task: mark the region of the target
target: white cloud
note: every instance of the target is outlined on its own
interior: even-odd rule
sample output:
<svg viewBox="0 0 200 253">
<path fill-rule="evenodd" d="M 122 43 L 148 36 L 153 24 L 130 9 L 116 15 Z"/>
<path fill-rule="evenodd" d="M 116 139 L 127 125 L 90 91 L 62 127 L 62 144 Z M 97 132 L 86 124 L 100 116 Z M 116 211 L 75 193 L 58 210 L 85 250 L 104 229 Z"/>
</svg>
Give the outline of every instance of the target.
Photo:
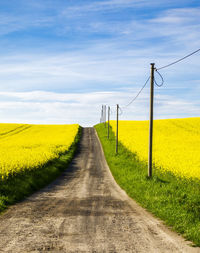
<svg viewBox="0 0 200 253">
<path fill-rule="evenodd" d="M 23 30 L 32 28 L 37 27 L 45 27 L 53 24 L 53 18 L 48 16 L 38 16 L 38 17 L 32 13 L 30 14 L 17 15 L 15 14 L 5 13 L 7 14 L 0 14 L 0 36 L 9 34 L 14 32 L 23 31 Z"/>
<path fill-rule="evenodd" d="M 85 13 L 92 12 L 96 12 L 115 9 L 118 8 L 126 8 L 135 6 L 139 5 L 140 7 L 144 5 L 148 5 L 148 1 L 136 0 L 111 0 L 107 1 L 93 1 L 92 3 L 80 5 L 76 5 L 65 8 L 63 12 L 62 11 L 62 15 L 66 15 L 69 17 L 73 16 L 75 13 L 80 16 L 81 15 Z"/>
<path fill-rule="evenodd" d="M 124 8 L 163 4 L 159 1 L 106 0 L 108 1 L 95 1 L 81 6 L 78 4 L 65 8 L 61 6 L 57 7 L 55 12 L 49 16 L 43 12 L 35 16 L 30 13 L 19 16 L 1 14 L 0 19 L 0 35 L 22 30 L 47 26 L 52 27 L 46 32 L 54 35 L 59 33 L 59 44 L 53 40 L 43 48 L 38 48 L 38 44 L 34 45 L 35 41 L 24 48 L 22 39 L 22 46 L 10 52 L 3 50 L 0 55 L 0 118 L 2 122 L 57 123 L 71 123 L 78 122 L 83 125 L 94 124 L 99 121 L 101 104 L 126 104 L 143 84 L 150 72 L 150 62 L 155 62 L 157 68 L 167 64 L 193 51 L 200 46 L 199 24 L 200 8 L 182 8 L 160 11 L 145 18 L 135 15 L 128 19 L 115 19 L 105 20 L 101 18 L 94 18 L 100 12 L 119 11 Z M 183 62 L 162 71 L 165 81 L 164 91 L 156 94 L 155 109 L 155 117 L 197 116 L 200 107 L 198 102 L 192 100 L 197 93 L 198 88 L 200 63 L 198 54 Z M 148 93 L 144 92 L 134 105 L 123 110 L 122 119 L 148 119 Z M 70 37 L 70 31 L 84 34 L 86 41 L 68 41 L 68 32 Z M 186 88 L 188 92 L 190 86 L 190 98 L 179 94 Z M 87 17 L 83 23 L 76 16 L 94 14 Z M 76 45 L 73 49 L 66 46 L 67 42 Z M 104 35 L 97 39 L 95 35 Z M 67 31 L 62 37 L 62 30 Z M 39 9 L 43 7 L 40 0 Z M 13 46 L 13 39 L 9 44 Z M 91 41 L 88 35 L 92 35 Z M 37 53 L 33 52 L 36 47 Z"/>
<path fill-rule="evenodd" d="M 164 24 L 171 24 L 169 23 L 176 24 L 185 24 L 187 25 L 191 23 L 193 24 L 197 22 L 195 21 L 200 18 L 200 8 L 198 7 L 194 8 L 180 8 L 172 9 L 164 11 L 164 16 L 160 14 L 158 17 L 152 20 L 154 22 Z"/>
<path fill-rule="evenodd" d="M 172 54 L 172 52 L 157 51 L 157 47 L 149 47 L 142 49 L 118 48 L 114 42 L 101 45 L 100 42 L 91 47 L 82 49 L 78 51 L 50 54 L 24 54 L 12 56 L 2 56 L 0 66 L 0 91 L 31 91 L 35 90 L 72 92 L 101 91 L 114 91 L 125 88 L 132 87 L 138 88 L 142 86 L 145 80 L 148 76 L 150 72 L 150 62 L 154 61 L 157 67 L 167 64 L 185 55 L 185 51 L 181 50 Z M 165 78 L 166 88 L 177 88 L 187 82 L 191 84 L 198 79 L 198 71 L 200 66 L 199 55 L 194 55 L 189 59 L 161 72 Z M 191 51 L 187 51 L 189 54 Z"/>
<path fill-rule="evenodd" d="M 1 122 L 35 123 L 48 124 L 63 124 L 78 123 L 83 126 L 91 126 L 99 122 L 100 118 L 101 105 L 104 104 L 110 105 L 112 112 L 111 119 L 115 119 L 116 105 L 118 102 L 123 112 L 119 119 L 128 120 L 147 120 L 149 117 L 149 91 L 145 90 L 137 100 L 130 107 L 124 107 L 137 92 L 139 90 L 135 89 L 122 92 L 99 92 L 76 94 L 78 93 L 66 94 L 51 92 L 43 92 L 39 91 L 31 92 L 23 92 L 19 93 L 15 92 L 0 92 L 0 116 Z M 199 116 L 199 102 L 195 101 L 189 101 L 178 99 L 173 96 L 156 94 L 155 99 L 155 118 L 165 118 Z"/>
<path fill-rule="evenodd" d="M 66 17 L 71 17 L 85 15 L 92 12 L 111 11 L 116 11 L 120 9 L 121 10 L 127 8 L 138 8 L 151 7 L 151 8 L 159 6 L 166 6 L 170 4 L 173 5 L 173 2 L 169 0 L 163 1 L 162 2 L 158 0 L 151 1 L 145 0 L 108 0 L 104 1 L 93 1 L 90 3 L 74 5 L 64 8 L 62 14 L 68 16 Z"/>
<path fill-rule="evenodd" d="M 83 50 L 79 52 L 75 52 L 51 55 L 18 55 L 11 57 L 4 56 L 0 65 L 0 76 L 1 90 L 14 90 L 18 91 L 39 89 L 44 90 L 66 90 L 71 89 L 79 91 L 79 89 L 83 90 L 88 88 L 94 90 L 108 90 L 118 88 L 122 83 L 126 86 L 133 83 L 139 76 L 142 80 L 145 70 L 142 65 L 144 61 L 140 58 L 137 62 L 135 60 L 138 56 L 138 52 L 132 50 L 127 58 L 127 54 L 123 55 L 123 51 L 118 51 L 110 45 L 104 50 L 97 45 L 97 46 Z M 133 59 L 129 56 L 133 54 Z"/>
</svg>

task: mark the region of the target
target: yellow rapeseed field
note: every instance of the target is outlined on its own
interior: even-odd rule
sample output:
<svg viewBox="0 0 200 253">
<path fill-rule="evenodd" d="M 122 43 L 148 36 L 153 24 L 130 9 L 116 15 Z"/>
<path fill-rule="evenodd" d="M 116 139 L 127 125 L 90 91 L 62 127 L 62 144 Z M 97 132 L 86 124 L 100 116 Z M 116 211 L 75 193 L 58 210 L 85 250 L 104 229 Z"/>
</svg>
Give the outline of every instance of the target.
<svg viewBox="0 0 200 253">
<path fill-rule="evenodd" d="M 170 171 L 179 176 L 183 177 L 200 179 L 200 118 L 186 118 L 184 119 L 178 119 L 156 120 L 154 122 L 153 157 L 153 161 L 158 168 L 165 171 Z M 149 121 L 119 121 L 119 141 L 121 141 L 124 146 L 132 152 L 137 154 L 139 158 L 144 161 L 148 161 L 148 145 L 149 125 Z M 111 125 L 114 132 L 116 133 L 116 121 L 111 121 Z"/>
<path fill-rule="evenodd" d="M 0 124 L 0 177 L 3 179 L 9 176 L 17 173 L 23 170 L 29 170 L 34 169 L 40 166 L 53 159 L 58 158 L 60 154 L 66 152 L 71 145 L 78 131 L 79 125 L 75 124 L 71 125 L 39 125 L 17 124 Z"/>
</svg>

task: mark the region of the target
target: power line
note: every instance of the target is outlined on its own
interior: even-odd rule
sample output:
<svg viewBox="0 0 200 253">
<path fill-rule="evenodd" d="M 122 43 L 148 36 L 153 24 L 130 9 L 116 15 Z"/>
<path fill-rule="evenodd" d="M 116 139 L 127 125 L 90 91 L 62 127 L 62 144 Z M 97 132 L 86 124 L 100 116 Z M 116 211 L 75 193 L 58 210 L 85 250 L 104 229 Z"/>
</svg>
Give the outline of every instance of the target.
<svg viewBox="0 0 200 253">
<path fill-rule="evenodd" d="M 140 94 L 147 84 L 150 78 L 150 75 L 142 87 L 134 98 L 126 105 L 123 107 L 127 107 L 135 101 Z"/>
<path fill-rule="evenodd" d="M 179 62 L 187 58 L 200 51 L 200 48 L 195 51 L 187 55 L 182 58 L 180 58 L 180 59 L 173 62 L 164 66 L 157 69 L 158 70 L 160 70 L 166 68 Z"/>
<path fill-rule="evenodd" d="M 123 113 L 123 111 L 121 107 L 119 107 L 120 113 L 119 115 L 120 117 Z"/>
<path fill-rule="evenodd" d="M 200 51 L 200 48 L 187 55 L 171 63 L 166 65 L 159 68 L 155 68 L 156 73 L 157 72 L 161 79 L 161 84 L 158 84 L 155 78 L 154 79 L 154 83 L 159 87 L 163 86 L 164 82 L 164 80 L 161 74 L 160 74 L 159 70 L 166 68 L 175 64 L 195 54 Z M 147 84 L 150 79 L 150 75 L 148 78 L 137 94 L 127 105 L 123 106 L 123 108 L 127 107 L 133 103 L 138 97 Z M 123 113 L 122 109 L 120 107 L 121 113 L 121 114 Z"/>
<path fill-rule="evenodd" d="M 164 78 L 163 77 L 157 69 L 155 67 L 156 74 L 157 72 L 161 79 L 161 84 L 158 84 L 156 80 L 156 78 L 154 78 L 154 82 L 158 87 L 162 87 L 164 83 Z"/>
<path fill-rule="evenodd" d="M 150 79 L 150 75 L 142 87 L 137 94 L 127 105 L 123 106 L 123 108 L 127 107 L 133 103 L 138 97 L 147 84 Z M 164 82 L 164 80 L 162 76 L 158 70 L 158 69 L 155 68 L 156 73 L 157 72 L 161 79 L 161 84 L 158 84 L 158 83 L 154 77 L 154 80 L 155 84 L 159 87 L 163 86 Z M 120 106 L 119 108 L 121 112 L 120 115 L 124 114 L 123 113 L 122 109 Z"/>
</svg>

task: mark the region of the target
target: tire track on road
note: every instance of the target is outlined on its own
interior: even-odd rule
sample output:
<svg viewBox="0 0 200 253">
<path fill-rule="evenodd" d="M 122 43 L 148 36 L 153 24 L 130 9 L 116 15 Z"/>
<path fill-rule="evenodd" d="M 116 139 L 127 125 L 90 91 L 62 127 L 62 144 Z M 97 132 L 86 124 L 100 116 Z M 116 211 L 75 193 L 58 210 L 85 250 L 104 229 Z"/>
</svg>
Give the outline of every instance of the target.
<svg viewBox="0 0 200 253">
<path fill-rule="evenodd" d="M 117 252 L 121 253 L 126 252 L 189 252 L 200 252 L 199 248 L 190 248 L 185 241 L 176 234 L 170 231 L 158 220 L 148 213 L 127 196 L 125 192 L 117 185 L 112 176 L 105 160 L 101 145 L 94 128 L 84 128 L 82 137 L 80 143 L 78 153 L 64 173 L 50 185 L 34 194 L 25 200 L 9 208 L 0 218 L 0 252 L 96 252 Z"/>
</svg>

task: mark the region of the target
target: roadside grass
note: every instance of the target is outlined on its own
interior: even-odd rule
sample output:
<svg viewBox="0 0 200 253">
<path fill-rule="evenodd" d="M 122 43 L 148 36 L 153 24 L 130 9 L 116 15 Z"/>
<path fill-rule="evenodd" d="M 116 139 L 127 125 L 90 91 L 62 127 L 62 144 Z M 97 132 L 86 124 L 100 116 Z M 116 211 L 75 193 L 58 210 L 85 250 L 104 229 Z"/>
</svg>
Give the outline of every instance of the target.
<svg viewBox="0 0 200 253">
<path fill-rule="evenodd" d="M 10 205 L 22 200 L 36 191 L 42 188 L 51 182 L 57 177 L 61 174 L 61 172 L 65 170 L 71 161 L 74 156 L 76 152 L 78 147 L 78 143 L 81 137 L 82 129 L 80 126 L 78 132 L 71 146 L 67 152 L 63 154 L 57 159 L 52 160 L 48 162 L 44 165 L 38 168 L 20 173 L 15 174 L 17 175 L 11 176 L 5 180 L 0 180 L 0 213 L 4 210 Z"/>
<path fill-rule="evenodd" d="M 151 180 L 147 176 L 147 163 L 140 161 L 136 154 L 134 154 L 129 151 L 119 142 L 118 155 L 115 154 L 115 136 L 110 127 L 110 139 L 107 138 L 107 128 L 105 128 L 104 124 L 97 124 L 95 127 L 103 147 L 104 153 L 110 169 L 117 183 L 126 191 L 128 195 L 139 203 L 143 207 L 164 221 L 164 223 L 187 239 L 193 242 L 193 246 L 200 246 L 200 180 L 179 178 L 168 172 L 164 173 L 154 166 L 153 169 L 153 176 Z"/>
</svg>

